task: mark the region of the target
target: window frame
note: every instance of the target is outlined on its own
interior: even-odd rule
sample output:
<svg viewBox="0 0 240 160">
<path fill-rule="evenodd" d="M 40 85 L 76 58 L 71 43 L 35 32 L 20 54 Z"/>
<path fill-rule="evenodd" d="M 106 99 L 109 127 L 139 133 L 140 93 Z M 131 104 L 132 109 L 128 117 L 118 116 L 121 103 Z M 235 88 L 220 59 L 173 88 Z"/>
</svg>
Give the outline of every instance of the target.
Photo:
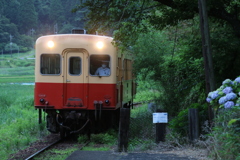
<svg viewBox="0 0 240 160">
<path fill-rule="evenodd" d="M 57 76 L 61 75 L 62 71 L 62 60 L 61 62 L 62 57 L 61 54 L 57 53 L 42 53 L 40 56 L 40 66 L 39 64 L 40 70 L 39 71 L 41 75 L 46 76 Z M 45 55 L 49 55 L 47 56 L 54 55 L 58 55 L 59 57 L 59 73 L 55 74 L 42 73 L 42 68 L 44 68 L 42 65 L 42 56 Z"/>
<path fill-rule="evenodd" d="M 71 76 L 78 76 L 82 75 L 82 58 L 78 56 L 70 56 L 68 59 L 68 74 Z M 80 73 L 78 74 L 71 74 L 70 71 L 70 59 L 72 58 L 79 58 L 80 60 Z"/>
<path fill-rule="evenodd" d="M 94 56 L 101 56 L 99 57 L 104 56 L 108 56 L 109 58 L 108 66 L 107 66 L 110 70 L 110 75 L 106 76 L 100 76 L 103 77 L 110 77 L 112 74 L 112 68 L 111 67 L 112 59 L 110 54 L 92 54 L 88 57 L 90 57 L 89 60 L 89 75 L 93 77 L 99 77 L 99 75 L 91 74 L 91 57 Z M 100 66 L 101 68 L 100 64 L 98 68 L 97 66 L 97 69 L 93 72 L 95 73 Z M 101 61 L 104 60 L 103 58 Z"/>
</svg>

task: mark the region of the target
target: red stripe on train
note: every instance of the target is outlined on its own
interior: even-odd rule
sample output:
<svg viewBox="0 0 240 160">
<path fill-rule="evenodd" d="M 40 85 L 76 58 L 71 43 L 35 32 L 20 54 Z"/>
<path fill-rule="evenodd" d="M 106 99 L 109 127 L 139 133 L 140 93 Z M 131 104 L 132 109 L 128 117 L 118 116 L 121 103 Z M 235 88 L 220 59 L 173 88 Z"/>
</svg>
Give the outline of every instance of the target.
<svg viewBox="0 0 240 160">
<path fill-rule="evenodd" d="M 65 109 L 85 109 L 92 110 L 97 106 L 94 106 L 94 102 L 100 104 L 102 103 L 102 107 L 106 109 L 112 109 L 116 108 L 117 96 L 116 98 L 117 93 L 116 84 L 97 84 L 75 83 L 44 83 L 37 82 L 35 83 L 34 98 L 34 103 L 36 108 L 42 108 Z M 109 102 L 110 103 L 105 103 L 105 102 Z"/>
</svg>

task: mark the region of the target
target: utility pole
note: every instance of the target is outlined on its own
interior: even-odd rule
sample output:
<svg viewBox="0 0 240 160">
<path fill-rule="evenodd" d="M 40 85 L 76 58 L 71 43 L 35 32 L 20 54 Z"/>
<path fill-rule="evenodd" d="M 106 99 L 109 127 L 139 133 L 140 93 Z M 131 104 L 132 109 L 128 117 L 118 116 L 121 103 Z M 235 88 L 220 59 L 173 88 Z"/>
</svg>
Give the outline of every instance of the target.
<svg viewBox="0 0 240 160">
<path fill-rule="evenodd" d="M 12 58 L 12 39 L 13 37 L 10 33 L 10 44 L 11 56 Z"/>
<path fill-rule="evenodd" d="M 30 31 L 32 39 L 32 47 L 34 50 L 34 39 L 33 38 L 35 37 L 33 37 L 35 30 L 32 28 Z"/>
<path fill-rule="evenodd" d="M 58 32 L 58 26 L 57 22 L 54 26 L 54 34 L 57 34 Z"/>
<path fill-rule="evenodd" d="M 17 46 L 18 48 L 18 59 L 19 57 L 19 46 Z"/>
<path fill-rule="evenodd" d="M 202 50 L 204 61 L 205 76 L 206 84 L 206 88 L 207 94 L 215 89 L 215 83 L 213 65 L 211 50 L 211 47 L 210 38 L 208 21 L 206 5 L 206 0 L 198 0 L 199 9 L 200 19 L 200 25 L 202 41 Z M 213 113 L 212 108 L 209 104 L 208 112 L 209 116 L 210 123 L 211 122 L 213 118 Z"/>
</svg>

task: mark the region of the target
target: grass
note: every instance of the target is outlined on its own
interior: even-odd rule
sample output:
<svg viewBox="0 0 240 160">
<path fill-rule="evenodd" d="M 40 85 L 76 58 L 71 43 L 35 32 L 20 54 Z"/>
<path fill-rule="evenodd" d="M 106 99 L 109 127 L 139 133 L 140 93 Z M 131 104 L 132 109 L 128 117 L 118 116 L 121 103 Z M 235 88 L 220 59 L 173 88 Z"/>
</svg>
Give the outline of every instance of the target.
<svg viewBox="0 0 240 160">
<path fill-rule="evenodd" d="M 0 83 L 0 102 L 1 106 L 0 119 L 0 145 L 1 149 L 0 151 L 1 159 L 8 159 L 10 154 L 17 152 L 20 149 L 22 149 L 40 137 L 40 133 L 45 133 L 47 132 L 41 129 L 45 127 L 43 127 L 38 125 L 38 112 L 34 109 L 33 104 L 33 94 L 34 86 L 29 86 L 17 84 L 4 84 Z M 44 125 L 46 124 L 41 124 Z"/>
<path fill-rule="evenodd" d="M 15 53 L 12 55 L 12 59 L 10 55 L 6 55 L 0 56 L 0 83 L 13 83 L 34 82 L 34 78 L 35 60 L 33 59 L 28 59 L 26 58 L 31 58 L 35 56 L 34 51 L 35 50 L 30 51 L 25 53 L 18 53 L 20 54 Z"/>
<path fill-rule="evenodd" d="M 0 102 L 1 106 L 0 119 L 0 151 L 1 159 L 9 159 L 9 155 L 16 152 L 20 149 L 22 149 L 27 146 L 32 142 L 36 140 L 41 136 L 40 133 L 48 133 L 42 129 L 44 124 L 38 126 L 38 112 L 34 109 L 33 104 L 33 97 L 34 85 L 21 85 L 21 83 L 25 83 L 34 82 L 34 60 L 25 58 L 34 57 L 34 51 L 30 51 L 25 53 L 13 53 L 11 57 L 11 55 L 0 55 Z"/>
<path fill-rule="evenodd" d="M 68 148 L 63 150 L 57 150 L 57 149 L 45 151 L 46 154 L 41 155 L 41 154 L 37 157 L 33 159 L 35 160 L 41 160 L 45 159 L 52 160 L 64 160 L 69 156 L 75 151 L 79 149 L 78 147 L 70 147 L 72 148 Z"/>
<path fill-rule="evenodd" d="M 129 144 L 128 151 L 143 151 L 149 149 L 154 146 L 155 142 L 155 124 L 153 124 L 152 118 L 152 114 L 148 109 L 148 105 L 146 104 L 144 104 L 131 110 L 131 120 L 130 127 L 129 140 Z"/>
<path fill-rule="evenodd" d="M 21 76 L 0 76 L 0 83 L 33 83 L 35 80 L 35 76 L 33 75 L 23 75 Z"/>
</svg>

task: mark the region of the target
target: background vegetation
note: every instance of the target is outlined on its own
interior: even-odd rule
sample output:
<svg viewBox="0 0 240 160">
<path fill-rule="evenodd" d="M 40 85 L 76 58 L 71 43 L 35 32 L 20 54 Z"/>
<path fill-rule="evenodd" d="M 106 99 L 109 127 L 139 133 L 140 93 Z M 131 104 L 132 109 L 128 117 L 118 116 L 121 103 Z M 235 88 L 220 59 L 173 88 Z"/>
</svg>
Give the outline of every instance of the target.
<svg viewBox="0 0 240 160">
<path fill-rule="evenodd" d="M 201 43 L 198 0 L 167 0 L 139 0 L 141 1 L 117 0 L 104 1 L 98 0 L 85 0 L 76 10 L 88 8 L 87 19 L 87 29 L 94 31 L 111 32 L 114 36 L 116 43 L 120 49 L 130 49 L 135 57 L 134 66 L 135 74 L 140 85 L 138 89 L 139 94 L 136 98 L 140 101 L 155 101 L 159 107 L 168 112 L 172 121 L 171 125 L 177 133 L 182 133 L 186 136 L 188 133 L 186 126 L 187 109 L 190 107 L 200 109 L 201 124 L 202 128 L 204 123 L 208 118 L 206 115 L 207 111 L 206 97 L 207 97 L 205 77 Z M 234 79 L 240 75 L 240 69 L 238 65 L 240 62 L 240 31 L 240 16 L 239 12 L 240 8 L 240 2 L 233 0 L 227 1 L 223 0 L 217 1 L 207 1 L 207 7 L 213 62 L 214 72 L 216 83 L 216 87 L 220 86 L 225 79 Z M 226 118 L 219 119 L 217 115 L 214 121 L 216 125 L 213 132 L 214 142 L 222 142 L 221 139 L 225 139 L 224 144 L 234 144 L 232 150 L 236 149 L 240 141 L 235 137 L 239 137 L 239 132 L 223 132 L 227 134 L 221 135 L 225 127 L 217 125 L 230 120 Z M 217 148 L 216 146 L 215 151 L 217 155 L 217 159 L 234 159 L 240 156 L 233 154 L 234 157 L 228 157 L 227 153 L 229 148 L 225 147 Z M 236 112 L 228 113 L 233 117 Z M 206 130 L 202 129 L 202 133 L 206 134 Z"/>
<path fill-rule="evenodd" d="M 79 11 L 73 14 L 71 11 L 78 3 L 79 5 L 79 0 L 14 0 L 10 1 L 6 0 L 1 0 L 0 5 L 1 6 L 0 13 L 0 53 L 5 54 L 13 52 L 25 52 L 30 50 L 34 47 L 34 43 L 37 38 L 42 35 L 62 33 L 71 33 L 72 28 L 83 28 L 84 21 L 84 11 Z"/>
<path fill-rule="evenodd" d="M 136 102 L 150 102 L 155 101 L 159 107 L 167 111 L 172 121 L 171 124 L 175 131 L 187 137 L 186 119 L 187 109 L 191 107 L 200 109 L 202 126 L 208 118 L 206 115 L 207 111 L 205 81 L 204 67 L 201 49 L 201 38 L 199 26 L 198 0 L 154 0 L 141 0 L 137 1 L 125 0 L 111 0 L 107 1 L 103 0 L 41 0 L 15 0 L 11 1 L 3 0 L 0 3 L 0 52 L 2 56 L 0 63 L 0 73 L 1 77 L 0 82 L 29 82 L 33 81 L 33 69 L 32 65 L 33 61 L 24 59 L 22 61 L 20 56 L 14 59 L 9 59 L 5 54 L 16 53 L 29 51 L 33 48 L 34 40 L 41 35 L 60 33 L 69 33 L 72 28 L 87 28 L 90 33 L 96 31 L 102 32 L 105 35 L 113 35 L 117 44 L 120 49 L 131 49 L 133 55 L 135 55 L 134 70 L 138 83 L 138 94 L 136 97 Z M 228 79 L 234 79 L 240 75 L 240 69 L 239 65 L 240 61 L 240 2 L 233 0 L 228 1 L 222 0 L 217 1 L 211 0 L 207 2 L 209 25 L 216 87 L 220 86 L 223 80 Z M 223 147 L 219 148 L 215 144 L 223 146 L 231 144 L 231 152 L 235 152 L 239 144 L 239 130 L 236 131 L 237 126 L 226 126 L 232 117 L 237 119 L 239 116 L 234 117 L 238 111 L 229 112 L 216 116 L 214 128 L 210 136 L 215 147 L 213 155 L 221 159 L 228 159 L 239 158 L 239 155 L 232 154 L 236 157 L 227 157 L 229 147 Z M 1 99 L 6 114 L 11 114 L 11 110 L 8 110 L 9 106 L 14 106 L 16 101 L 19 103 L 27 99 L 32 102 L 29 97 L 19 100 L 16 98 L 7 99 L 14 94 L 5 92 L 6 88 L 1 85 L 1 94 L 4 96 Z M 7 128 L 11 125 L 9 121 L 4 120 L 3 128 L 1 124 L 1 130 Z M 11 122 L 22 127 L 23 120 Z M 26 102 L 25 108 L 28 110 L 28 106 L 32 103 Z M 22 70 L 27 69 L 23 72 L 18 72 L 17 67 Z M 75 13 L 70 12 L 75 7 Z M 22 74 L 21 78 L 17 74 L 17 72 Z M 1 145 L 7 146 L 1 140 Z M 25 115 L 18 110 L 18 114 Z M 19 67 L 24 65 L 24 69 Z M 22 117 L 17 115 L 12 117 Z M 75 5 L 82 3 L 77 7 Z M 14 107 L 10 107 L 17 111 Z M 207 133 L 203 130 L 203 134 Z M 10 131 L 3 131 L 7 133 Z"/>
<path fill-rule="evenodd" d="M 34 86 L 30 85 L 12 84 L 0 83 L 0 91 L 1 89 L 0 96 L 1 107 L 0 118 L 0 142 L 1 152 L 0 150 L 1 159 L 8 159 L 10 154 L 17 152 L 20 149 L 22 149 L 42 136 L 47 133 L 45 129 L 45 123 L 39 126 L 38 123 L 38 114 L 33 106 L 33 90 Z"/>
</svg>

